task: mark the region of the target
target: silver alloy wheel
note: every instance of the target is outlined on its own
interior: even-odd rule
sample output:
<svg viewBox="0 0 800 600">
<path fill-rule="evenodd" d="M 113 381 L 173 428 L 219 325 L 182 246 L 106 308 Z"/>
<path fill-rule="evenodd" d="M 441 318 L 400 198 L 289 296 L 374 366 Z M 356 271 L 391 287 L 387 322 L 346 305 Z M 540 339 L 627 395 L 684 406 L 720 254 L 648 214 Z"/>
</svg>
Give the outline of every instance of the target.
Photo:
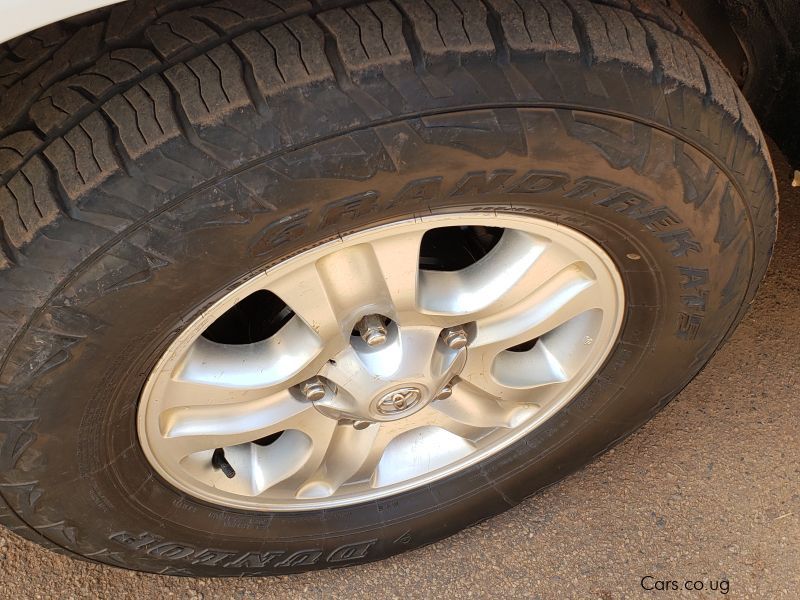
<svg viewBox="0 0 800 600">
<path fill-rule="evenodd" d="M 355 233 L 297 255 L 253 277 L 214 303 L 177 337 L 154 368 L 143 390 L 138 411 L 138 437 L 149 462 L 166 481 L 193 496 L 221 506 L 261 511 L 290 511 L 328 508 L 374 500 L 448 476 L 495 453 L 535 429 L 572 399 L 596 374 L 614 345 L 623 319 L 624 293 L 617 267 L 599 245 L 575 230 L 536 218 L 494 213 L 459 213 L 408 220 Z M 239 345 L 214 343 L 202 335 L 209 325 L 244 298 L 259 290 L 270 290 L 294 312 L 278 331 L 263 341 Z M 503 227 L 502 237 L 484 258 L 456 272 L 419 269 L 420 244 L 427 230 L 456 226 Z M 353 334 L 365 316 L 372 330 Z"/>
</svg>

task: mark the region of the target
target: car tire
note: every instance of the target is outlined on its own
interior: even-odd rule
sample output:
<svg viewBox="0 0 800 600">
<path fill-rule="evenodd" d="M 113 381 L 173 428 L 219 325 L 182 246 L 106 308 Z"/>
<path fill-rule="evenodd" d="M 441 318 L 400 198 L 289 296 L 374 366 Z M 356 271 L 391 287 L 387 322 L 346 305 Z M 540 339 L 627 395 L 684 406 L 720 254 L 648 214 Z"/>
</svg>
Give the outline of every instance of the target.
<svg viewBox="0 0 800 600">
<path fill-rule="evenodd" d="M 687 21 L 655 0 L 626 9 L 613 2 L 561 0 L 346 3 L 346 8 L 289 3 L 151 1 L 120 4 L 6 43 L 0 53 L 0 129 L 0 349 L 0 522 L 24 537 L 69 555 L 125 568 L 176 575 L 271 575 L 363 563 L 432 542 L 507 509 L 586 464 L 649 420 L 694 377 L 743 317 L 767 268 L 776 233 L 777 192 L 766 143 L 746 102 L 716 57 Z M 254 510 L 214 504 L 168 481 L 143 449 L 137 422 L 141 394 L 160 358 L 205 310 L 252 279 L 321 246 L 395 223 L 453 216 L 452 226 L 471 213 L 543 221 L 602 248 L 617 269 L 625 293 L 619 331 L 592 380 L 537 427 L 474 465 L 391 495 L 318 510 Z"/>
</svg>

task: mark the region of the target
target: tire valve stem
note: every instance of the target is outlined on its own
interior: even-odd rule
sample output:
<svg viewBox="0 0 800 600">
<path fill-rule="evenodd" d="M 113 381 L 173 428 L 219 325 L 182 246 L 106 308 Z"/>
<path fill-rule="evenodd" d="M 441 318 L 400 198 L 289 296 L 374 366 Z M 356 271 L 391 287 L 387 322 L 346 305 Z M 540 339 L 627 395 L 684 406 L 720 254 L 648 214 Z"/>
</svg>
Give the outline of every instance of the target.
<svg viewBox="0 0 800 600">
<path fill-rule="evenodd" d="M 226 477 L 230 479 L 234 477 L 236 474 L 235 470 L 225 457 L 225 453 L 223 448 L 216 448 L 213 453 L 211 463 L 213 468 L 217 470 L 221 470 Z"/>
</svg>

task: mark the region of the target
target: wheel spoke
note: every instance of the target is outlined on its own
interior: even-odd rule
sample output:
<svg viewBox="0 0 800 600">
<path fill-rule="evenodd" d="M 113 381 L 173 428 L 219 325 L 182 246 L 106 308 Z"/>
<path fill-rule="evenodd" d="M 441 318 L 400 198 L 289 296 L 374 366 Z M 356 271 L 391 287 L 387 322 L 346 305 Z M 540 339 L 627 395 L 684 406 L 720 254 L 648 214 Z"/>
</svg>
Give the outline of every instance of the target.
<svg viewBox="0 0 800 600">
<path fill-rule="evenodd" d="M 318 263 L 314 262 L 300 267 L 284 275 L 269 285 L 268 289 L 278 296 L 307 326 L 317 337 L 322 345 L 327 345 L 325 354 L 333 354 L 346 344 L 350 332 L 345 327 L 340 315 L 332 303 L 325 275 L 318 267 Z"/>
<path fill-rule="evenodd" d="M 402 423 L 403 432 L 432 427 L 444 430 L 455 436 L 462 438 L 470 443 L 476 440 L 486 433 L 487 426 L 480 424 L 475 424 L 460 420 L 445 412 L 434 408 L 434 405 L 429 405 L 416 413 L 404 419 Z M 400 435 L 400 431 L 394 435 Z"/>
<path fill-rule="evenodd" d="M 260 342 L 239 345 L 221 344 L 200 337 L 193 343 L 177 373 L 176 380 L 225 388 L 252 389 L 273 386 L 292 378 L 309 366 L 322 349 L 322 343 L 319 337 L 298 318 L 293 318 L 274 335 Z"/>
<path fill-rule="evenodd" d="M 507 404 L 533 407 L 538 406 L 553 392 L 548 388 L 571 380 L 557 369 L 553 369 L 550 364 L 540 365 L 539 349 L 534 352 L 517 353 L 507 352 L 485 354 L 485 361 L 475 353 L 470 357 L 461 377 L 467 383 L 489 397 L 494 398 L 503 405 Z M 497 365 L 508 354 L 512 360 L 521 357 L 524 379 L 507 381 L 501 377 L 506 372 L 498 369 Z M 484 364 L 487 366 L 481 370 L 473 370 L 475 364 Z"/>
<path fill-rule="evenodd" d="M 528 389 L 553 384 L 567 382 L 571 377 L 571 373 L 567 372 L 564 366 L 559 360 L 548 348 L 545 341 L 539 340 L 533 348 L 526 352 L 501 352 L 496 358 L 492 369 L 492 373 L 496 380 L 505 386 L 517 389 Z"/>
<path fill-rule="evenodd" d="M 471 349 L 492 346 L 498 351 L 535 339 L 556 328 L 577 316 L 588 311 L 601 308 L 601 291 L 594 278 L 580 265 L 575 264 L 559 272 L 537 288 L 524 300 L 502 311 L 477 321 L 477 332 L 475 338 L 471 343 Z"/>
<path fill-rule="evenodd" d="M 486 429 L 476 428 L 461 423 L 440 412 L 427 407 L 409 418 L 415 423 L 392 432 L 382 440 L 385 445 L 371 478 L 373 487 L 383 487 L 421 475 L 440 468 L 467 456 L 476 450 L 476 443 L 471 437 L 477 438 L 479 433 L 486 433 Z"/>
<path fill-rule="evenodd" d="M 352 324 L 365 314 L 377 313 L 386 315 L 396 320 L 399 313 L 415 310 L 416 300 L 419 249 L 423 232 L 413 232 L 382 238 L 371 243 L 358 244 L 332 253 L 318 262 L 317 267 L 320 277 L 333 311 L 343 324 Z"/>
<path fill-rule="evenodd" d="M 418 230 L 374 240 L 370 245 L 379 270 L 384 282 L 384 286 L 394 308 L 395 315 L 391 315 L 397 320 L 401 314 L 417 310 L 417 294 L 420 270 L 419 265 L 420 248 L 424 231 Z"/>
<path fill-rule="evenodd" d="M 537 404 L 529 403 L 519 403 L 504 401 L 487 393 L 476 386 L 472 385 L 465 381 L 461 381 L 454 386 L 452 396 L 447 399 L 437 401 L 431 405 L 432 408 L 445 414 L 454 420 L 467 425 L 480 428 L 509 428 L 514 427 L 540 410 Z"/>
<path fill-rule="evenodd" d="M 201 405 L 173 407 L 162 412 L 160 419 L 160 428 L 165 441 L 171 446 L 171 451 L 182 456 L 203 450 L 232 446 L 252 441 L 289 429 L 308 429 L 310 425 L 318 425 L 317 413 L 312 404 L 295 398 L 286 390 L 260 399 L 225 405 Z"/>
<path fill-rule="evenodd" d="M 199 383 L 177 379 L 173 379 L 160 382 L 156 391 L 162 394 L 161 407 L 162 412 L 172 408 L 190 406 L 226 405 L 257 400 L 277 391 L 276 387 L 262 388 L 234 388 L 215 385 L 207 383 Z"/>
<path fill-rule="evenodd" d="M 234 477 L 227 481 L 218 477 L 218 487 L 246 488 L 246 495 L 257 496 L 289 478 L 299 470 L 310 460 L 314 449 L 310 439 L 299 430 L 289 430 L 282 434 L 277 441 L 267 447 L 249 443 L 225 448 L 225 458 L 235 471 Z"/>
<path fill-rule="evenodd" d="M 525 287 L 533 268 L 539 261 L 548 246 L 546 240 L 518 231 L 506 231 L 491 252 L 477 262 L 461 270 L 449 272 L 429 271 L 425 270 L 420 272 L 420 304 L 424 312 L 441 315 L 478 316 L 494 305 L 506 306 L 511 289 Z"/>
<path fill-rule="evenodd" d="M 330 443 L 318 468 L 301 486 L 296 495 L 297 498 L 322 498 L 331 496 L 346 482 L 358 472 L 368 459 L 375 446 L 375 440 L 380 428 L 380 424 L 373 424 L 361 430 L 357 430 L 350 424 L 343 424 L 336 427 Z"/>
</svg>

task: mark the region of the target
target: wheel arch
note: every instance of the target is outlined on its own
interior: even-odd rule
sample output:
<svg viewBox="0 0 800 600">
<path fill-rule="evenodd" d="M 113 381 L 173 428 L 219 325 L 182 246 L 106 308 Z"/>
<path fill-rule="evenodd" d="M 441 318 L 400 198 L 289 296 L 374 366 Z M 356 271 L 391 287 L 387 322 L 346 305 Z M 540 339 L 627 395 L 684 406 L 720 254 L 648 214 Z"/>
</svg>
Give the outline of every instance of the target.
<svg viewBox="0 0 800 600">
<path fill-rule="evenodd" d="M 113 4 L 119 3 L 127 0 L 73 0 L 66 2 L 59 0 L 41 0 L 37 2 L 29 2 L 25 0 L 0 0 L 0 13 L 6 17 L 0 21 L 0 43 L 4 42 L 62 20 Z"/>
</svg>

